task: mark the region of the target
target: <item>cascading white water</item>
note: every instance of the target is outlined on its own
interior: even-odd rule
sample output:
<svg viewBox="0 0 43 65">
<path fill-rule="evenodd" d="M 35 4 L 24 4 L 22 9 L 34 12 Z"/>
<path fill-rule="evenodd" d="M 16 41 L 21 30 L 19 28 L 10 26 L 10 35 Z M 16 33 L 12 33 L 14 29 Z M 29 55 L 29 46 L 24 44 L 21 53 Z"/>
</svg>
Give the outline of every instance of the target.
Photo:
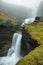
<svg viewBox="0 0 43 65">
<path fill-rule="evenodd" d="M 25 19 L 25 21 L 20 25 L 23 26 L 26 24 L 32 24 L 30 23 L 34 22 L 35 18 L 36 17 L 32 18 L 29 18 Z"/>
<path fill-rule="evenodd" d="M 12 46 L 9 50 L 7 56 L 5 57 L 0 58 L 0 65 L 15 65 L 18 61 L 18 59 L 19 61 L 21 57 L 20 53 L 21 43 L 22 34 L 20 33 L 15 33 L 13 36 Z"/>
<path fill-rule="evenodd" d="M 7 55 L 10 56 L 15 50 L 15 48 L 17 40 L 18 34 L 16 32 L 13 36 L 12 42 L 12 46 L 9 50 Z"/>
</svg>

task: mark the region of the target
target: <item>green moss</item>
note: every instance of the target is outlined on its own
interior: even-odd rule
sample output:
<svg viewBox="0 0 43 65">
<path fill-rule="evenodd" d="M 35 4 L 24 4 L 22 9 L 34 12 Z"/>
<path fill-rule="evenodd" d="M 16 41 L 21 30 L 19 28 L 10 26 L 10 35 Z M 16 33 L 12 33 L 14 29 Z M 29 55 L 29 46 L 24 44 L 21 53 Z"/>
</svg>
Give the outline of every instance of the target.
<svg viewBox="0 0 43 65">
<path fill-rule="evenodd" d="M 21 59 L 16 65 L 43 65 L 43 45 L 41 45 L 32 51 L 26 56 Z"/>
<path fill-rule="evenodd" d="M 43 65 L 43 17 L 37 17 L 35 21 L 31 24 L 29 24 L 22 27 L 24 28 L 21 28 L 31 35 L 31 38 L 39 42 L 37 43 L 41 45 L 39 46 L 32 51 L 27 55 L 20 60 L 16 65 Z"/>
<path fill-rule="evenodd" d="M 27 25 L 26 25 L 22 28 L 24 29 L 30 34 L 33 39 L 38 41 L 39 44 L 43 44 L 43 17 L 40 17 L 40 21 L 39 19 L 37 23 L 37 19 L 34 23 Z"/>
<path fill-rule="evenodd" d="M 1 19 L 6 22 L 8 19 L 13 26 L 18 24 L 18 20 L 14 17 L 11 16 L 11 17 L 4 14 L 5 13 L 0 12 L 0 19 Z"/>
</svg>

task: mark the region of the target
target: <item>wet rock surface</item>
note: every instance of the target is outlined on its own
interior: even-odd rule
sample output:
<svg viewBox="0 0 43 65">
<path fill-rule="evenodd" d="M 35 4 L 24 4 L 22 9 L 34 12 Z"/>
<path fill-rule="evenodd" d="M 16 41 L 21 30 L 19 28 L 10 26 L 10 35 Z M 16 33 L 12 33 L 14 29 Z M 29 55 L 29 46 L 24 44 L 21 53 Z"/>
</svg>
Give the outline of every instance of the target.
<svg viewBox="0 0 43 65">
<path fill-rule="evenodd" d="M 26 30 L 22 29 L 22 36 L 23 34 L 21 42 L 22 43 L 21 46 L 21 52 L 22 50 L 21 54 L 24 55 L 28 54 L 28 53 L 38 46 L 40 45 L 38 44 L 37 40 L 32 39 L 31 36 Z"/>
<path fill-rule="evenodd" d="M 1 25 L 0 26 L 0 56 L 4 56 L 7 55 L 8 50 L 11 46 L 12 42 L 12 37 L 15 31 L 14 32 L 13 27 L 9 27 Z M 10 29 L 9 30 L 9 28 L 10 28 Z"/>
<path fill-rule="evenodd" d="M 13 35 L 15 32 L 17 28 L 17 26 L 13 26 L 10 22 L 11 21 L 3 22 L 2 18 L 1 20 L 0 18 L 0 58 L 2 56 L 6 56 L 9 48 L 11 47 L 12 43 L 12 39 Z"/>
</svg>

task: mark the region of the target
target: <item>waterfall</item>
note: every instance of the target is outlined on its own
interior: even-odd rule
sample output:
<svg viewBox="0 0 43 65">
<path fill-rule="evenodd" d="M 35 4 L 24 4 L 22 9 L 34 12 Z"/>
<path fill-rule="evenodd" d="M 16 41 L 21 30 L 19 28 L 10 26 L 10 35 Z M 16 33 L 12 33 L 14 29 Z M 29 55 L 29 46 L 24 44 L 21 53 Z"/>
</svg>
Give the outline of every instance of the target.
<svg viewBox="0 0 43 65">
<path fill-rule="evenodd" d="M 22 36 L 21 32 L 17 33 L 14 33 L 13 38 L 12 45 L 10 49 L 9 49 L 6 57 L 1 57 L 0 60 L 0 65 L 14 65 L 19 61 L 21 57 L 20 52 L 21 44 L 21 40 Z"/>
<path fill-rule="evenodd" d="M 12 45 L 10 49 L 9 49 L 6 57 L 0 57 L 0 65 L 14 65 L 22 58 L 21 53 L 21 45 L 22 33 L 18 31 L 17 33 L 14 33 L 12 41 Z M 22 23 L 21 27 L 26 24 L 28 24 L 32 23 L 35 19 L 36 18 L 29 18 L 25 19 L 26 20 Z"/>
<path fill-rule="evenodd" d="M 9 56 L 15 51 L 15 47 L 18 35 L 16 32 L 13 36 L 12 42 L 12 46 L 9 50 L 7 55 Z"/>
<path fill-rule="evenodd" d="M 29 18 L 25 19 L 25 20 L 21 25 L 21 27 L 25 25 L 26 24 L 32 24 L 30 23 L 34 22 L 35 18 L 36 17 L 32 18 Z"/>
</svg>

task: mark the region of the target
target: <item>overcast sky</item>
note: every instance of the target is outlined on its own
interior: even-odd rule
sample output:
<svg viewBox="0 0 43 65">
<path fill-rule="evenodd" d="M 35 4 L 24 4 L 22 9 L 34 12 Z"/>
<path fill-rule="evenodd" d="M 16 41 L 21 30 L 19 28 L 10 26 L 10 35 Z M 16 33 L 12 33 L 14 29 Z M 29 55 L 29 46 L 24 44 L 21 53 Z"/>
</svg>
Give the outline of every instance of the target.
<svg viewBox="0 0 43 65">
<path fill-rule="evenodd" d="M 20 5 L 27 7 L 35 8 L 36 7 L 39 5 L 40 1 L 43 1 L 43 0 L 1 0 L 3 1 L 11 4 Z"/>
</svg>

